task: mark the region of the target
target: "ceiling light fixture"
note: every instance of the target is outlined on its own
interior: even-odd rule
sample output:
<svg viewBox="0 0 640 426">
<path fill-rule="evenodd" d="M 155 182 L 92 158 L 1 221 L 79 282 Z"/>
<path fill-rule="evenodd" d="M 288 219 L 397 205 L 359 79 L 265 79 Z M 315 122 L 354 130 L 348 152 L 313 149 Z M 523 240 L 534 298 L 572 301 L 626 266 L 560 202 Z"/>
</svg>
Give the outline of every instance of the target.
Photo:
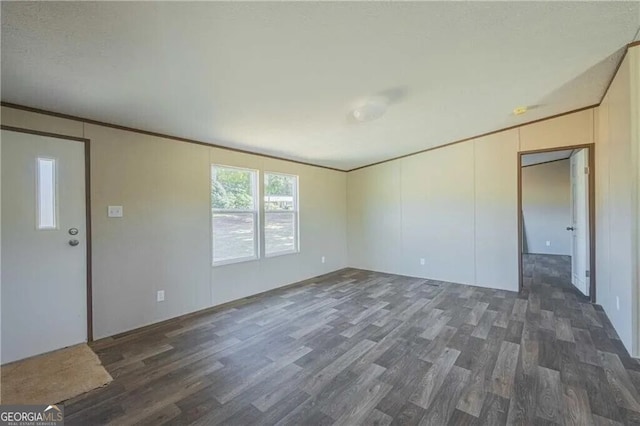
<svg viewBox="0 0 640 426">
<path fill-rule="evenodd" d="M 365 122 L 374 120 L 381 117 L 385 113 L 387 109 L 388 103 L 387 99 L 380 97 L 376 97 L 374 98 L 370 98 L 360 104 L 352 110 L 352 114 L 354 119 L 359 122 Z"/>
</svg>

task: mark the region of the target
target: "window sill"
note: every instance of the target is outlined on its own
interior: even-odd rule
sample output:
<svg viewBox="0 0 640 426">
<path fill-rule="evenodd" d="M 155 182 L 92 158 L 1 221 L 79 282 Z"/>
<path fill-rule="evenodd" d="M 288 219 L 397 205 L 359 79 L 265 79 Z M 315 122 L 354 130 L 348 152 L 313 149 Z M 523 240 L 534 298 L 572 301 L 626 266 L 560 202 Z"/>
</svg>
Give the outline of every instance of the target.
<svg viewBox="0 0 640 426">
<path fill-rule="evenodd" d="M 259 258 L 255 256 L 251 257 L 241 258 L 235 259 L 231 259 L 223 261 L 215 262 L 212 263 L 212 267 L 217 267 L 230 265 L 249 262 L 255 261 L 259 260 Z"/>
<path fill-rule="evenodd" d="M 292 250 L 288 251 L 284 251 L 270 254 L 265 254 L 265 256 L 264 256 L 266 259 L 271 258 L 284 256 L 298 254 L 300 253 L 300 250 Z"/>
<path fill-rule="evenodd" d="M 265 255 L 261 258 L 257 257 L 253 257 L 234 259 L 212 263 L 212 267 L 218 267 L 231 265 L 235 264 L 244 263 L 255 261 L 258 261 L 262 259 L 266 259 L 279 257 L 284 256 L 300 254 L 300 250 L 292 250 L 290 251 L 286 251 Z"/>
</svg>

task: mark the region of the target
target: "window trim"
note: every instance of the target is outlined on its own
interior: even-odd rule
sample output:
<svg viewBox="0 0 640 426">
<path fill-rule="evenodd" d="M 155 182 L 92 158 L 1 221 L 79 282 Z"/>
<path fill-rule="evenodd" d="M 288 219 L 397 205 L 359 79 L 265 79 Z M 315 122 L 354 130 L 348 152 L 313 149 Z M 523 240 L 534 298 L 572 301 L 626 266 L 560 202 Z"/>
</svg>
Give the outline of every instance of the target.
<svg viewBox="0 0 640 426">
<path fill-rule="evenodd" d="M 259 190 L 260 186 L 260 171 L 256 169 L 226 165 L 215 163 L 210 164 L 210 219 L 211 257 L 212 267 L 215 267 L 253 261 L 260 259 L 260 227 L 260 206 L 258 201 L 260 194 Z M 214 213 L 241 213 L 252 214 L 254 219 L 253 227 L 254 237 L 254 255 L 216 261 L 215 256 Z M 229 169 L 241 171 L 250 172 L 252 177 L 252 189 L 254 204 L 254 210 L 228 209 L 213 208 L 212 189 L 215 168 L 222 169 Z"/>
<path fill-rule="evenodd" d="M 265 233 L 264 242 L 265 240 L 264 257 L 266 258 L 270 258 L 300 253 L 300 241 L 299 198 L 299 175 L 278 172 L 264 171 L 263 174 L 263 183 L 262 187 L 263 191 L 262 204 L 264 215 L 264 227 L 263 232 Z M 267 253 L 266 246 L 266 218 L 268 213 L 293 213 L 294 221 L 294 249 L 276 251 L 278 252 Z M 293 204 L 293 210 L 266 210 L 266 202 L 265 187 L 267 180 L 266 175 L 274 175 L 294 178 L 294 184 L 293 193 L 294 197 Z"/>
<path fill-rule="evenodd" d="M 59 201 L 58 203 L 59 194 L 58 159 L 50 156 L 37 156 L 35 161 L 36 165 L 35 169 L 36 179 L 35 183 L 36 189 L 35 193 L 36 205 L 35 226 L 37 231 L 55 231 L 60 229 L 59 222 Z M 49 161 L 52 165 L 52 198 L 53 204 L 52 208 L 53 220 L 54 226 L 42 226 L 40 221 L 41 217 L 41 198 L 40 194 L 41 190 L 41 169 L 40 167 L 41 161 Z"/>
</svg>

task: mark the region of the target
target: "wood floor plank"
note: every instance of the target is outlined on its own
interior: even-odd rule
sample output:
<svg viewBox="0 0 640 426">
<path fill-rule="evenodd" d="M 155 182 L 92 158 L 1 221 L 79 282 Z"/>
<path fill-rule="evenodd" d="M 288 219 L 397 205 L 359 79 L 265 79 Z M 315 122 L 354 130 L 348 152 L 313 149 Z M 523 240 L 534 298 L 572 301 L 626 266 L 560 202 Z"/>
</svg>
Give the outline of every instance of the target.
<svg viewBox="0 0 640 426">
<path fill-rule="evenodd" d="M 555 331 L 555 321 L 554 314 L 552 311 L 542 310 L 540 312 L 541 321 L 540 322 L 540 328 L 551 330 Z"/>
<path fill-rule="evenodd" d="M 376 380 L 375 382 L 355 395 L 349 407 L 341 416 L 336 419 L 335 425 L 349 425 L 360 424 L 370 413 L 381 399 L 391 390 L 392 386 Z"/>
<path fill-rule="evenodd" d="M 276 380 L 273 381 L 269 391 L 263 394 L 251 403 L 262 412 L 268 411 L 271 407 L 279 402 L 290 393 L 291 389 L 288 382 L 293 380 L 294 376 L 300 372 L 302 368 L 294 364 L 287 366 L 281 371 Z"/>
<path fill-rule="evenodd" d="M 451 319 L 449 316 L 445 315 L 439 314 L 434 320 L 428 319 L 424 321 L 426 327 L 420 335 L 421 338 L 432 340 L 436 338 Z M 439 310 L 434 310 L 431 312 L 435 312 Z"/>
<path fill-rule="evenodd" d="M 509 342 L 502 342 L 500 350 L 492 376 L 493 389 L 491 390 L 496 394 L 508 399 L 511 397 L 512 389 L 515 377 L 515 372 L 520 349 L 520 345 Z"/>
<path fill-rule="evenodd" d="M 483 409 L 485 399 L 489 390 L 487 384 L 490 383 L 491 377 L 497 358 L 499 348 L 492 342 L 486 342 L 475 355 L 473 361 L 470 365 L 470 372 L 468 384 L 463 391 L 457 405 L 458 409 L 478 418 Z"/>
<path fill-rule="evenodd" d="M 310 395 L 315 395 L 332 379 L 352 363 L 373 347 L 376 346 L 374 342 L 367 340 L 363 340 L 315 375 L 301 388 Z"/>
<path fill-rule="evenodd" d="M 380 411 L 374 408 L 364 420 L 360 423 L 364 425 L 377 426 L 388 426 L 392 424 L 393 418 Z"/>
<path fill-rule="evenodd" d="M 570 342 L 575 342 L 575 338 L 574 338 L 570 320 L 566 318 L 555 318 L 555 327 L 556 337 L 558 340 L 562 340 Z"/>
<path fill-rule="evenodd" d="M 483 339 L 486 339 L 496 318 L 498 313 L 490 310 L 486 310 L 483 315 L 481 319 L 475 328 L 471 335 L 471 336 Z"/>
<path fill-rule="evenodd" d="M 640 397 L 627 372 L 619 359 L 618 355 L 606 352 L 599 351 L 599 356 L 601 360 L 601 364 L 605 371 L 606 376 L 612 390 L 617 403 L 621 406 L 633 411 L 640 412 Z"/>
<path fill-rule="evenodd" d="M 393 419 L 392 425 L 397 426 L 409 426 L 418 425 L 421 420 L 424 416 L 426 412 L 426 410 L 408 401 L 403 407 L 399 414 Z"/>
<path fill-rule="evenodd" d="M 428 409 L 449 372 L 453 366 L 460 352 L 456 350 L 447 348 L 425 374 L 421 381 L 420 387 L 408 400 L 421 408 Z"/>
<path fill-rule="evenodd" d="M 601 367 L 597 367 L 590 364 L 581 363 L 577 366 L 584 380 L 584 386 L 587 392 L 589 399 L 589 404 L 593 414 L 616 421 L 621 421 L 623 416 L 618 406 L 612 389 L 607 380 L 606 373 Z"/>
<path fill-rule="evenodd" d="M 132 424 L 270 425 L 393 424 L 519 425 L 568 424 L 640 424 L 640 363 L 629 356 L 602 308 L 591 303 L 570 284 L 570 258 L 561 256 L 524 255 L 525 289 L 518 293 L 354 269 L 346 269 L 223 306 L 91 343 L 114 379 L 110 385 L 65 401 L 67 425 Z"/>
<path fill-rule="evenodd" d="M 468 382 L 470 373 L 468 370 L 455 366 L 453 366 L 438 391 L 433 401 L 432 406 L 421 420 L 419 425 L 431 425 L 435 426 L 447 424 L 455 409 L 462 392 Z"/>
<path fill-rule="evenodd" d="M 270 407 L 266 412 L 262 412 L 257 418 L 257 420 L 253 425 L 272 425 L 277 423 L 307 400 L 308 395 L 299 389 L 294 387 L 295 388 L 286 388 L 288 392 L 285 397 L 281 399 L 278 403 Z"/>
<path fill-rule="evenodd" d="M 381 383 L 378 379 L 387 369 L 376 364 L 371 364 L 368 369 L 363 372 L 356 380 L 355 382 L 349 383 L 344 388 L 328 397 L 324 397 L 318 403 L 318 408 L 324 413 L 337 420 L 343 416 L 348 411 L 371 389 Z M 388 390 L 392 388 L 389 384 Z"/>
<path fill-rule="evenodd" d="M 477 326 L 489 305 L 488 303 L 481 302 L 477 302 L 469 314 L 465 322 L 470 325 Z"/>
<path fill-rule="evenodd" d="M 305 346 L 302 346 L 289 355 L 271 363 L 253 373 L 248 378 L 232 388 L 216 397 L 222 404 L 226 403 L 242 393 L 245 390 L 263 380 L 268 380 L 270 376 L 279 374 L 284 368 L 311 351 L 311 349 Z"/>
<path fill-rule="evenodd" d="M 513 307 L 511 319 L 522 322 L 526 321 L 526 313 L 528 304 L 527 300 L 516 299 Z"/>
<path fill-rule="evenodd" d="M 564 394 L 563 398 L 564 408 L 563 412 L 564 418 L 564 424 L 568 426 L 593 426 L 593 418 L 591 414 L 591 410 L 589 404 L 588 396 L 585 389 L 569 385 L 564 385 L 563 388 Z"/>
<path fill-rule="evenodd" d="M 557 423 L 561 423 L 562 419 L 562 407 L 563 395 L 560 377 L 560 372 L 539 366 L 537 373 L 537 417 Z"/>
<path fill-rule="evenodd" d="M 349 321 L 351 324 L 355 325 L 373 314 L 378 311 L 382 309 L 390 303 L 381 301 L 376 303 L 370 307 L 361 312 Z"/>
<path fill-rule="evenodd" d="M 588 330 L 577 328 L 573 328 L 573 333 L 576 343 L 576 352 L 581 362 L 587 363 L 596 366 L 600 366 L 600 358 Z"/>
<path fill-rule="evenodd" d="M 413 353 L 406 353 L 396 362 L 388 367 L 381 377 L 380 380 L 393 386 L 392 390 L 381 400 L 377 407 L 385 413 L 395 418 L 402 410 L 405 406 L 409 398 L 416 390 L 420 384 L 423 373 L 430 368 L 432 364 L 417 358 Z"/>
<path fill-rule="evenodd" d="M 435 362 L 445 349 L 450 341 L 453 337 L 457 331 L 457 329 L 453 327 L 448 326 L 444 326 L 441 330 L 439 334 L 426 346 L 421 350 L 418 356 L 421 359 L 432 363 Z"/>
<path fill-rule="evenodd" d="M 594 426 L 623 426 L 623 424 L 619 422 L 603 417 L 593 414 L 592 419 Z"/>
<path fill-rule="evenodd" d="M 477 422 L 474 424 L 487 425 L 499 425 L 508 424 L 507 422 L 509 406 L 509 400 L 489 392 L 486 395 L 482 409 Z"/>
<path fill-rule="evenodd" d="M 580 307 L 582 311 L 584 318 L 586 318 L 590 326 L 598 327 L 602 327 L 602 324 L 593 305 L 589 304 L 581 304 Z"/>
</svg>

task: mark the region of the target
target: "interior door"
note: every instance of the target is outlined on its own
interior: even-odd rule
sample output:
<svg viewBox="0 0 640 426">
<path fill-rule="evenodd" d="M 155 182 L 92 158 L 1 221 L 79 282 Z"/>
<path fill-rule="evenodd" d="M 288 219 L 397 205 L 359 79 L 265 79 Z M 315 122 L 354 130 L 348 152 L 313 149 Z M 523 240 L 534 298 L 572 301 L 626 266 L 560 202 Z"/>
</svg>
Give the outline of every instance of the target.
<svg viewBox="0 0 640 426">
<path fill-rule="evenodd" d="M 86 341 L 87 337 L 86 274 L 86 224 L 84 143 L 76 141 L 2 130 L 1 135 L 1 224 L 2 228 L 1 267 L 1 328 L 1 362 L 6 363 Z"/>
<path fill-rule="evenodd" d="M 570 159 L 571 169 L 571 208 L 572 224 L 567 229 L 572 232 L 572 284 L 585 295 L 589 296 L 590 281 L 589 274 L 589 248 L 588 187 L 588 149 L 575 150 Z"/>
</svg>

